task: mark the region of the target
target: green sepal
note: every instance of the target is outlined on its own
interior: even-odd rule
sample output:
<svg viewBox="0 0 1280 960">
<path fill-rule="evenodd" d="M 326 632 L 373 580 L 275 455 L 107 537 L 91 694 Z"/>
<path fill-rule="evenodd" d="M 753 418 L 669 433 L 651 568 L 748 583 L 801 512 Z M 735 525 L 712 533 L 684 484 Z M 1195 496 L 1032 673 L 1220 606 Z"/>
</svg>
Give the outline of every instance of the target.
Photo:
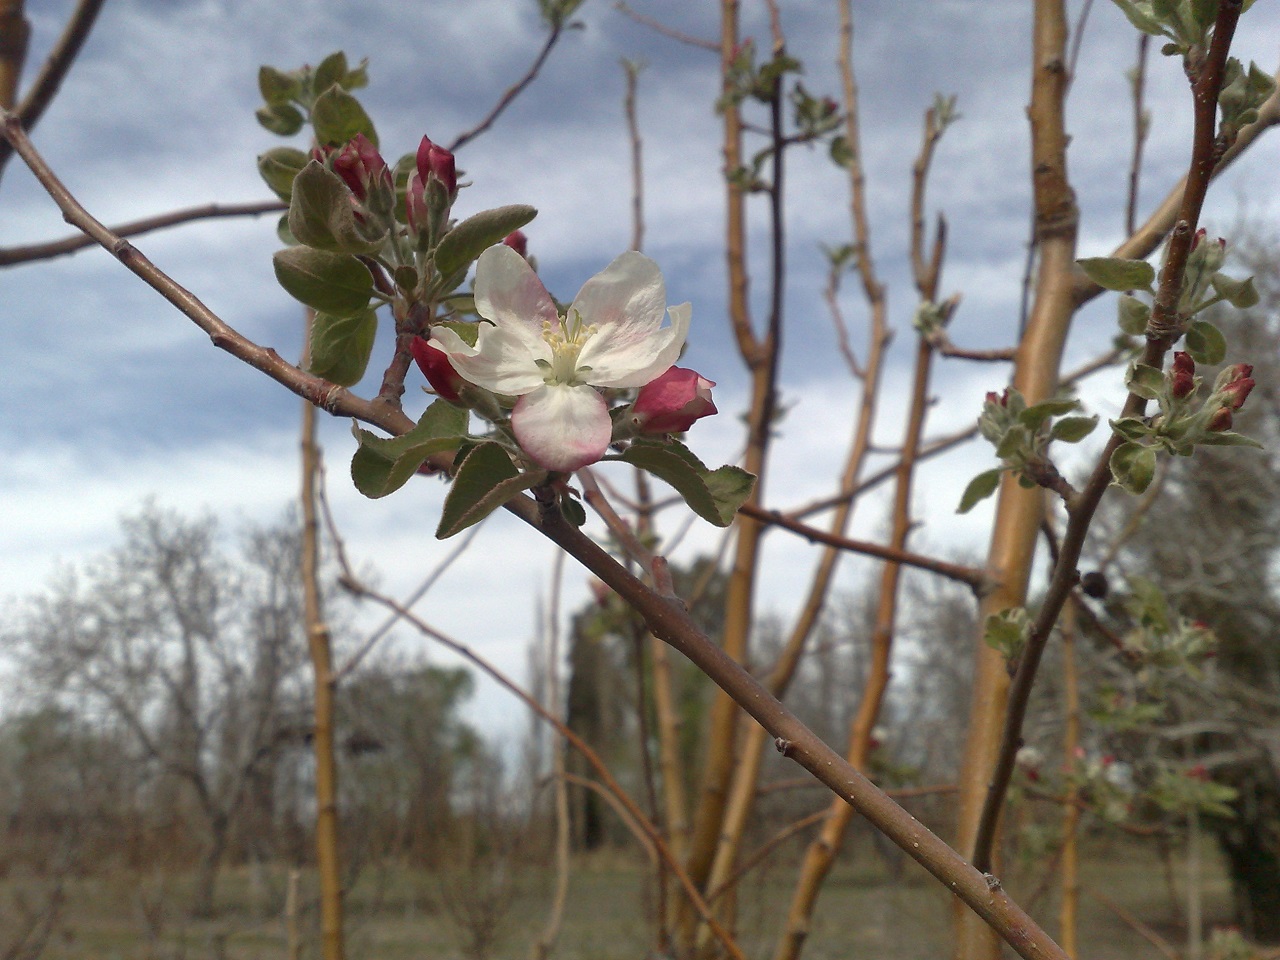
<svg viewBox="0 0 1280 960">
<path fill-rule="evenodd" d="M 282 200 L 288 202 L 291 198 L 293 182 L 298 173 L 307 165 L 309 158 L 304 152 L 295 148 L 282 146 L 271 149 L 258 157 L 257 163 L 259 172 L 269 188 Z"/>
<path fill-rule="evenodd" d="M 362 134 L 377 148 L 378 140 L 373 123 L 358 100 L 346 91 L 337 82 L 323 90 L 316 99 L 311 110 L 311 119 L 317 142 L 323 145 L 341 146 L 352 140 L 358 134 Z"/>
<path fill-rule="evenodd" d="M 1154 477 L 1156 465 L 1156 453 L 1151 447 L 1132 441 L 1127 441 L 1116 448 L 1110 459 L 1110 467 L 1114 482 L 1129 492 L 1135 494 L 1141 494 L 1146 490 Z"/>
<path fill-rule="evenodd" d="M 1155 276 L 1155 269 L 1144 260 L 1133 260 L 1118 258 L 1084 258 L 1076 261 L 1092 281 L 1105 289 L 1121 292 L 1138 289 L 1153 293 L 1152 286 Z"/>
<path fill-rule="evenodd" d="M 342 386 L 353 386 L 364 376 L 373 348 L 377 326 L 377 317 L 373 310 L 365 309 L 351 315 L 342 317 L 317 312 L 312 323 L 308 370 L 314 374 Z"/>
<path fill-rule="evenodd" d="M 1078 443 L 1094 431 L 1099 421 L 1098 415 L 1086 416 L 1065 417 L 1052 425 L 1050 432 L 1051 439 L 1069 443 Z"/>
<path fill-rule="evenodd" d="M 1020 424 L 1013 424 L 1005 433 L 996 447 L 996 456 L 1003 461 L 1030 454 L 1032 447 L 1032 432 Z"/>
<path fill-rule="evenodd" d="M 369 271 L 356 257 L 317 250 L 304 246 L 294 246 L 276 252 L 273 256 L 273 264 L 277 278 L 283 288 L 294 298 L 320 312 L 338 316 L 351 316 L 366 308 L 373 293 L 373 280 Z"/>
<path fill-rule="evenodd" d="M 1149 365 L 1135 362 L 1129 366 L 1126 376 L 1126 385 L 1131 393 L 1148 400 L 1157 399 L 1166 386 L 1165 377 L 1161 370 Z"/>
<path fill-rule="evenodd" d="M 477 445 L 469 451 L 459 465 L 444 504 L 436 535 L 437 539 L 446 539 L 481 521 L 515 495 L 545 480 L 546 474 L 542 471 L 520 472 L 503 446 L 495 442 L 485 442 Z"/>
<path fill-rule="evenodd" d="M 370 240 L 361 234 L 351 202 L 351 192 L 342 179 L 318 161 L 310 160 L 293 179 L 289 216 L 290 231 L 299 242 L 318 249 L 336 253 L 367 254 L 377 251 L 382 245 L 382 239 Z"/>
<path fill-rule="evenodd" d="M 387 495 L 402 487 L 428 457 L 457 448 L 466 438 L 469 412 L 440 399 L 429 406 L 413 429 L 400 437 L 382 438 L 353 424 L 353 433 L 360 444 L 351 462 L 351 474 L 355 487 L 366 497 L 377 499 Z"/>
<path fill-rule="evenodd" d="M 980 473 L 969 482 L 964 491 L 957 512 L 963 514 L 969 512 L 976 504 L 989 497 L 998 489 L 1001 477 L 1004 471 L 1000 467 Z"/>
<path fill-rule="evenodd" d="M 297 99 L 301 92 L 300 78 L 295 73 L 286 73 L 267 65 L 262 65 L 259 70 L 258 81 L 260 91 L 267 106 L 276 106 L 288 104 L 292 100 Z"/>
<path fill-rule="evenodd" d="M 653 440 L 643 438 L 635 440 L 622 454 L 605 458 L 625 462 L 651 473 L 674 488 L 696 514 L 716 526 L 726 527 L 733 521 L 738 509 L 751 493 L 756 479 L 754 475 L 735 466 L 723 466 L 711 472 L 687 447 L 675 440 Z"/>
<path fill-rule="evenodd" d="M 1211 282 L 1216 293 L 1225 300 L 1238 309 L 1247 309 L 1256 305 L 1260 298 L 1251 277 L 1241 280 L 1237 280 L 1222 273 L 1214 273 L 1211 278 Z"/>
<path fill-rule="evenodd" d="M 1186 350 L 1196 363 L 1213 366 L 1221 363 L 1226 355 L 1226 340 L 1217 327 L 1206 321 L 1193 321 L 1186 332 L 1185 344 Z"/>
<path fill-rule="evenodd" d="M 1133 336 L 1144 336 L 1151 314 L 1151 308 L 1145 302 L 1124 293 L 1119 299 L 1118 310 L 1118 321 L 1120 329 L 1126 334 Z"/>
<path fill-rule="evenodd" d="M 292 246 L 297 245 L 298 241 L 292 235 L 288 227 L 288 216 L 286 212 L 278 218 L 276 228 L 277 235 L 281 242 L 286 246 Z"/>
<path fill-rule="evenodd" d="M 254 114 L 261 126 L 273 133 L 283 136 L 292 136 L 300 131 L 305 121 L 303 114 L 295 107 L 290 104 L 281 104 L 272 106 L 259 108 Z"/>
<path fill-rule="evenodd" d="M 434 259 L 436 270 L 441 277 L 448 278 L 460 270 L 464 271 L 487 248 L 502 241 L 506 236 L 530 222 L 537 214 L 537 210 L 531 206 L 519 204 L 496 208 L 480 212 L 460 222 L 441 239 L 436 249 Z"/>
<path fill-rule="evenodd" d="M 566 493 L 558 499 L 560 510 L 566 521 L 575 527 L 579 528 L 586 524 L 587 517 L 586 512 L 581 502 L 574 497 Z"/>
</svg>

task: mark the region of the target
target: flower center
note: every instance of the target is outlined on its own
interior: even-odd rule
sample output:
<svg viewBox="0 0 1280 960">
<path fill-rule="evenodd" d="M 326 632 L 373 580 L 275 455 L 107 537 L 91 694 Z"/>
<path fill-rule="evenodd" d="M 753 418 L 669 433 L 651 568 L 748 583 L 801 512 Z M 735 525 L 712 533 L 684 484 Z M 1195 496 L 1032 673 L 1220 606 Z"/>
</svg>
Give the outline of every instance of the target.
<svg viewBox="0 0 1280 960">
<path fill-rule="evenodd" d="M 590 371 L 590 367 L 578 367 L 578 358 L 583 346 L 598 330 L 598 326 L 584 324 L 578 311 L 572 311 L 572 319 L 568 316 L 560 317 L 557 322 L 543 321 L 542 337 L 552 351 L 552 361 L 536 360 L 537 364 L 544 374 L 544 383 L 576 386 L 586 382 L 580 377 Z"/>
</svg>

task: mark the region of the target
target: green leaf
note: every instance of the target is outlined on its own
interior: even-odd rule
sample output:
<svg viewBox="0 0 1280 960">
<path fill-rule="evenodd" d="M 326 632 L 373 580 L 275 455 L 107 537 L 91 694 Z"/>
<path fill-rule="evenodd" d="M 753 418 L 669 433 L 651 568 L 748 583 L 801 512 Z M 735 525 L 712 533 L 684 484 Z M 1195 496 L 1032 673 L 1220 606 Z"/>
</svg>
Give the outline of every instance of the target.
<svg viewBox="0 0 1280 960">
<path fill-rule="evenodd" d="M 317 141 L 322 145 L 342 146 L 359 134 L 363 134 L 376 148 L 378 141 L 373 123 L 357 99 L 336 83 L 324 89 L 316 99 L 311 112 L 311 119 Z"/>
<path fill-rule="evenodd" d="M 606 458 L 629 463 L 654 475 L 674 488 L 696 514 L 716 526 L 725 527 L 731 523 L 738 509 L 750 494 L 755 482 L 755 476 L 735 466 L 723 466 L 712 472 L 684 445 L 674 440 L 661 441 L 637 438 L 620 456 Z"/>
<path fill-rule="evenodd" d="M 440 539 L 446 539 L 482 520 L 512 497 L 544 480 L 547 475 L 540 470 L 521 474 L 504 447 L 494 442 L 485 442 L 477 445 L 467 454 L 458 469 L 445 501 L 436 535 Z"/>
<path fill-rule="evenodd" d="M 293 182 L 299 171 L 307 165 L 309 157 L 300 150 L 290 147 L 276 147 L 259 156 L 257 161 L 259 173 L 268 186 L 278 197 L 286 202 L 290 200 Z"/>
<path fill-rule="evenodd" d="M 300 131 L 305 121 L 303 114 L 295 107 L 289 104 L 281 104 L 268 107 L 259 108 L 255 113 L 257 120 L 264 128 L 273 133 L 283 136 L 292 136 Z"/>
<path fill-rule="evenodd" d="M 1133 494 L 1141 494 L 1146 490 L 1154 477 L 1156 462 L 1155 450 L 1134 441 L 1127 441 L 1116 448 L 1110 459 L 1110 466 L 1114 482 Z"/>
<path fill-rule="evenodd" d="M 968 512 L 978 503 L 992 495 L 998 488 L 1003 471 L 1000 467 L 980 473 L 971 480 L 963 493 L 957 512 L 963 514 Z"/>
<path fill-rule="evenodd" d="M 1048 419 L 1075 411 L 1080 407 L 1079 400 L 1071 399 L 1049 399 L 1028 407 L 1018 414 L 1018 421 L 1034 432 Z"/>
<path fill-rule="evenodd" d="M 1154 36 L 1169 36 L 1169 33 L 1160 22 L 1149 15 L 1130 0 L 1113 0 L 1130 21 L 1132 25 L 1142 32 Z"/>
<path fill-rule="evenodd" d="M 280 285 L 294 298 L 320 312 L 338 316 L 351 316 L 366 308 L 373 293 L 373 281 L 368 269 L 357 258 L 347 255 L 330 253 L 303 246 L 296 246 L 275 252 L 272 262 Z"/>
<path fill-rule="evenodd" d="M 1259 295 L 1253 284 L 1253 277 L 1242 280 L 1237 280 L 1221 273 L 1216 273 L 1210 278 L 1215 292 L 1233 306 L 1239 309 L 1247 309 L 1256 305 L 1259 301 Z"/>
<path fill-rule="evenodd" d="M 360 444 L 351 462 L 351 473 L 356 489 L 369 498 L 381 498 L 400 488 L 429 456 L 455 449 L 467 438 L 468 410 L 438 399 L 429 406 L 413 429 L 400 437 L 384 438 L 353 425 L 353 432 Z"/>
<path fill-rule="evenodd" d="M 1204 445 L 1245 446 L 1264 449 L 1264 445 L 1251 437 L 1230 431 L 1207 431 L 1202 438 L 1198 439 L 1197 443 Z"/>
<path fill-rule="evenodd" d="M 349 316 L 341 317 L 318 312 L 313 319 L 308 370 L 316 375 L 342 386 L 352 386 L 362 378 L 370 358 L 377 328 L 377 319 L 374 310 L 365 309 Z"/>
<path fill-rule="evenodd" d="M 298 96 L 301 90 L 300 81 L 296 74 L 282 72 L 268 65 L 261 65 L 258 77 L 259 88 L 264 100 L 268 106 L 278 106 L 287 104 Z"/>
<path fill-rule="evenodd" d="M 1212 366 L 1221 363 L 1225 357 L 1226 349 L 1226 340 L 1217 327 L 1206 321 L 1193 321 L 1187 330 L 1185 342 L 1186 349 L 1195 362 Z"/>
<path fill-rule="evenodd" d="M 1032 453 L 1032 437 L 1030 431 L 1025 427 L 1019 424 L 1015 424 L 1006 431 L 1000 442 L 996 447 L 996 456 L 1002 460 L 1021 460 Z"/>
<path fill-rule="evenodd" d="M 351 192 L 341 178 L 318 161 L 311 159 L 293 179 L 289 216 L 290 231 L 299 242 L 318 249 L 337 253 L 368 254 L 377 251 L 382 246 L 382 239 L 368 240 L 360 231 L 351 202 Z"/>
<path fill-rule="evenodd" d="M 1134 417 L 1126 417 L 1109 421 L 1109 424 L 1116 433 L 1126 440 L 1141 440 L 1151 436 L 1152 428 L 1142 419 Z"/>
<path fill-rule="evenodd" d="M 1016 657 L 1022 650 L 1030 634 L 1031 624 L 1026 609 L 1021 607 L 1015 607 L 987 616 L 984 626 L 984 642 L 1010 659 Z"/>
<path fill-rule="evenodd" d="M 336 84 L 341 86 L 348 73 L 348 62 L 344 51 L 337 51 L 325 57 L 315 69 L 313 74 L 312 85 L 313 94 L 318 95 Z"/>
<path fill-rule="evenodd" d="M 1076 261 L 1091 280 L 1105 289 L 1117 291 L 1142 290 L 1153 293 L 1152 284 L 1155 278 L 1154 268 L 1144 260 L 1133 260 L 1117 258 L 1085 258 Z"/>
<path fill-rule="evenodd" d="M 1086 416 L 1066 417 L 1054 423 L 1049 434 L 1052 439 L 1068 443 L 1075 443 L 1079 442 L 1089 435 L 1097 426 L 1099 417 L 1095 416 Z"/>
<path fill-rule="evenodd" d="M 1152 366 L 1135 362 L 1128 369 L 1126 376 L 1126 385 L 1133 394 L 1148 400 L 1156 399 L 1163 391 L 1165 387 L 1165 378 L 1162 371 Z"/>
<path fill-rule="evenodd" d="M 506 236 L 530 222 L 537 214 L 537 209 L 527 205 L 510 205 L 480 212 L 460 222 L 440 240 L 435 253 L 435 266 L 440 275 L 447 277 L 460 270 L 464 270 L 487 248 L 502 241 Z"/>
<path fill-rule="evenodd" d="M 1126 294 L 1119 297 L 1118 314 L 1119 328 L 1125 333 L 1132 336 L 1141 336 L 1145 334 L 1151 313 L 1151 308 L 1144 302 Z"/>
</svg>

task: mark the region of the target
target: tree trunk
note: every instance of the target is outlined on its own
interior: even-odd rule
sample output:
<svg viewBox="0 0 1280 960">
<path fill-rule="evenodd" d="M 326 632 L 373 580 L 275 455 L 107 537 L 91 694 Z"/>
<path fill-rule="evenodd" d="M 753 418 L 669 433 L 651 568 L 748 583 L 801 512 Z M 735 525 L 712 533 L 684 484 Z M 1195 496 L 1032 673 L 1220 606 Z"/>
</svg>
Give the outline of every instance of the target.
<svg viewBox="0 0 1280 960">
<path fill-rule="evenodd" d="M 1280 943 L 1280 776 L 1270 759 L 1264 754 L 1251 762 L 1239 764 L 1215 773 L 1215 780 L 1236 788 L 1238 795 L 1232 806 L 1236 817 L 1213 822 L 1231 879 L 1236 923 L 1253 940 L 1268 943 Z"/>
</svg>

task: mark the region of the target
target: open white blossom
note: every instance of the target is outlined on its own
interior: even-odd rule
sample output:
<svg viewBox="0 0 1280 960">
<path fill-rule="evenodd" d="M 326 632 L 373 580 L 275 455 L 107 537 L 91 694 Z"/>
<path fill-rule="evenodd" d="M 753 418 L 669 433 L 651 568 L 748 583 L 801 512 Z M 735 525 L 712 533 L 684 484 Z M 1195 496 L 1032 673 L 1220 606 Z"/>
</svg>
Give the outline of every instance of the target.
<svg viewBox="0 0 1280 960">
<path fill-rule="evenodd" d="M 692 310 L 689 304 L 670 307 L 671 326 L 662 327 L 665 310 L 665 283 L 655 262 L 637 251 L 625 252 L 584 284 L 564 317 L 559 314 L 551 297 L 526 260 L 508 246 L 496 245 L 482 253 L 476 267 L 475 298 L 477 312 L 490 323 L 481 323 L 474 348 L 442 325 L 432 330 L 432 341 L 446 353 L 460 377 L 495 393 L 519 397 L 511 417 L 513 431 L 523 450 L 537 463 L 548 470 L 571 471 L 599 460 L 605 454 L 613 432 L 607 404 L 596 388 L 641 387 L 665 372 L 677 359 L 687 335 Z"/>
</svg>

